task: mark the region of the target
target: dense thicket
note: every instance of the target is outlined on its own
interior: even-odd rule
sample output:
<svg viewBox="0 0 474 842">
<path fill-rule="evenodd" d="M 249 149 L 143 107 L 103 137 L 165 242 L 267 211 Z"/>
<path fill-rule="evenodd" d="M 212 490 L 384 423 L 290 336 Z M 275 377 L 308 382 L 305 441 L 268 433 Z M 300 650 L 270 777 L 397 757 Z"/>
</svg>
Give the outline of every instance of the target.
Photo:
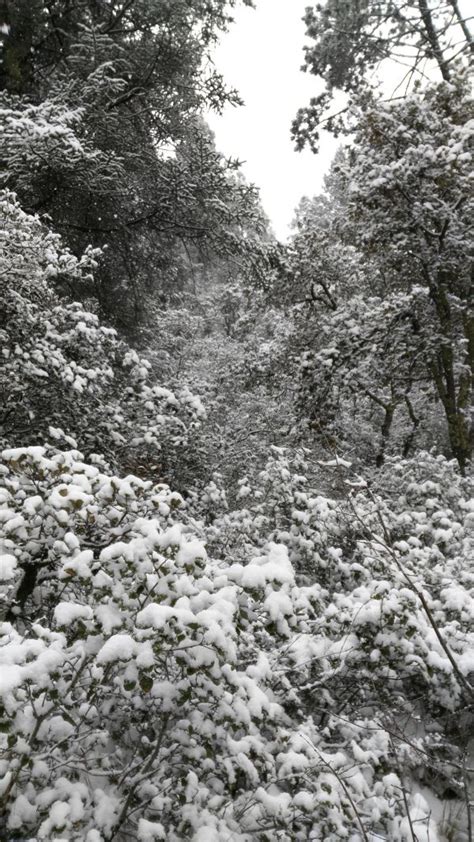
<svg viewBox="0 0 474 842">
<path fill-rule="evenodd" d="M 472 842 L 474 656 L 474 580 L 472 191 L 473 119 L 467 62 L 473 39 L 458 2 L 350 3 L 331 0 L 305 15 L 314 46 L 306 51 L 308 68 L 325 78 L 329 93 L 296 128 L 314 144 L 315 123 L 336 87 L 349 93 L 352 135 L 336 155 L 322 196 L 301 199 L 289 244 L 274 242 L 253 189 L 245 183 L 237 163 L 223 160 L 203 119 L 203 110 L 236 98 L 206 59 L 211 45 L 230 19 L 224 2 L 145 0 L 7 0 L 3 35 L 1 324 L 0 611 L 0 839 L 57 842 L 347 840 L 351 842 Z M 408 48 L 410 78 L 421 74 L 423 56 L 441 75 L 385 103 L 367 88 L 370 65 Z"/>
</svg>

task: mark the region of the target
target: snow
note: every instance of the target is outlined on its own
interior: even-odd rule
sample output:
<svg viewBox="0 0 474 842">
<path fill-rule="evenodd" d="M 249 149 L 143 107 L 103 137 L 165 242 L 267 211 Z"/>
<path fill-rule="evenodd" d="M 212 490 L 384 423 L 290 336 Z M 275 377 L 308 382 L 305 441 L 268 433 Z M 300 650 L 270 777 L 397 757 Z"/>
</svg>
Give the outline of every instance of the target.
<svg viewBox="0 0 474 842">
<path fill-rule="evenodd" d="M 85 550 L 68 559 L 63 565 L 62 569 L 62 573 L 68 576 L 77 576 L 84 579 L 89 579 L 93 576 L 90 567 L 94 559 L 93 550 Z"/>
<path fill-rule="evenodd" d="M 464 676 L 474 675 L 474 644 L 470 650 L 464 652 L 456 655 L 456 659 L 457 665 Z"/>
<path fill-rule="evenodd" d="M 20 666 L 15 664 L 7 664 L 3 663 L 0 672 L 0 697 L 5 696 L 22 683 L 23 672 Z"/>
<path fill-rule="evenodd" d="M 69 805 L 64 802 L 56 801 L 50 806 L 48 818 L 41 824 L 38 833 L 39 839 L 47 839 L 55 829 L 62 830 L 66 822 L 69 815 Z"/>
<path fill-rule="evenodd" d="M 266 598 L 263 604 L 264 609 L 268 612 L 271 619 L 274 622 L 281 617 L 293 615 L 293 603 L 288 594 L 282 592 L 272 591 Z"/>
<path fill-rule="evenodd" d="M 116 661 L 129 660 L 134 657 L 137 652 L 137 643 L 129 634 L 116 634 L 109 638 L 101 648 L 97 656 L 97 663 L 102 665 L 112 663 Z"/>
<path fill-rule="evenodd" d="M 7 581 L 15 577 L 17 570 L 17 562 L 16 557 L 8 553 L 4 553 L 0 555 L 0 582 Z"/>
<path fill-rule="evenodd" d="M 349 468 L 352 466 L 352 462 L 346 460 L 340 457 L 336 456 L 336 458 L 332 460 L 326 461 L 318 461 L 318 464 L 325 467 L 340 467 Z"/>
<path fill-rule="evenodd" d="M 93 812 L 94 821 L 98 827 L 106 837 L 110 835 L 121 806 L 121 801 L 116 797 L 111 794 L 105 792 L 101 789 L 95 789 L 94 796 L 95 806 Z"/>
<path fill-rule="evenodd" d="M 222 842 L 222 838 L 218 830 L 214 827 L 210 825 L 203 825 L 193 834 L 192 838 L 192 842 Z"/>
<path fill-rule="evenodd" d="M 206 551 L 202 543 L 198 540 L 194 539 L 195 540 L 188 540 L 182 544 L 176 558 L 177 563 L 184 566 L 194 563 L 197 558 L 202 558 L 204 561 L 207 557 Z"/>
<path fill-rule="evenodd" d="M 115 605 L 111 604 L 101 604 L 95 610 L 95 617 L 106 635 L 110 635 L 114 629 L 122 627 L 123 618 L 121 613 Z M 97 575 L 94 579 L 95 586 L 99 588 L 109 586 L 112 580 L 103 573 Z"/>
<path fill-rule="evenodd" d="M 37 807 L 31 804 L 28 799 L 24 794 L 20 793 L 15 799 L 12 811 L 9 817 L 8 824 L 9 828 L 13 830 L 20 830 L 26 826 L 28 826 L 28 823 L 36 818 L 37 811 Z"/>
<path fill-rule="evenodd" d="M 245 567 L 239 564 L 232 565 L 227 572 L 228 577 L 234 581 L 238 581 L 243 588 L 256 589 L 264 588 L 269 584 L 279 584 L 292 583 L 294 579 L 294 572 L 288 557 L 288 550 L 284 545 L 272 542 L 268 544 L 266 555 L 253 558 Z"/>
<path fill-rule="evenodd" d="M 403 426 L 405 378 L 382 468 L 370 469 L 382 412 L 372 412 L 368 388 L 380 373 L 386 385 L 374 384 L 382 396 L 389 378 L 405 377 L 406 340 L 418 342 L 403 320 L 418 308 L 424 342 L 435 303 L 427 288 L 405 292 L 390 282 L 383 296 L 351 295 L 351 264 L 347 296 L 340 297 L 335 314 L 319 308 L 310 343 L 304 319 L 274 310 L 254 342 L 277 372 L 282 332 L 291 343 L 290 370 L 301 350 L 316 410 L 321 377 L 326 400 L 334 400 L 334 451 L 342 446 L 369 480 L 350 474 L 351 462 L 338 456 L 318 463 L 322 450 L 286 427 L 286 417 L 268 418 L 267 433 L 255 430 L 252 387 L 244 390 L 245 411 L 237 421 L 252 439 L 222 440 L 222 477 L 210 473 L 207 456 L 196 482 L 184 480 L 216 431 L 211 427 L 193 436 L 203 405 L 185 386 L 176 394 L 155 382 L 164 354 L 148 363 L 81 306 L 60 301 L 41 310 L 51 279 L 68 273 L 71 288 L 83 288 L 77 259 L 62 248 L 46 217 L 33 220 L 11 200 L 14 271 L 5 287 L 14 300 L 22 283 L 31 290 L 14 314 L 22 328 L 1 336 L 10 348 L 7 371 L 38 441 L 48 440 L 48 446 L 7 450 L 1 467 L 0 518 L 5 539 L 0 566 L 1 593 L 12 597 L 26 564 L 39 565 L 35 591 L 0 629 L 0 693 L 7 717 L 1 740 L 0 787 L 7 796 L 9 828 L 39 840 L 100 842 L 126 835 L 147 842 L 181 836 L 200 842 L 230 839 L 244 842 L 261 832 L 288 838 L 359 838 L 351 797 L 367 827 L 367 837 L 399 840 L 411 834 L 400 789 L 403 782 L 419 840 L 436 840 L 442 818 L 429 819 L 430 799 L 417 780 L 426 772 L 419 759 L 441 744 L 440 779 L 452 773 L 449 762 L 459 749 L 449 728 L 457 716 L 461 727 L 464 701 L 461 685 L 423 608 L 400 569 L 400 561 L 426 599 L 461 673 L 469 679 L 474 670 L 472 576 L 467 562 L 471 555 L 472 486 L 446 458 L 417 450 L 407 459 L 391 455 L 408 432 Z M 460 131 L 436 148 L 408 126 L 397 125 L 389 106 L 371 115 L 410 148 L 403 160 L 376 161 L 385 139 L 367 149 L 367 184 L 361 176 L 352 195 L 369 205 L 377 190 L 420 176 L 420 166 L 441 168 L 449 159 L 464 168 L 465 133 Z M 55 140 L 73 155 L 82 150 L 71 128 L 81 113 L 59 109 L 51 122 L 39 108 L 26 104 L 22 131 L 32 123 L 32 143 Z M 437 407 L 424 393 L 422 354 L 413 377 L 414 412 L 420 412 L 420 438 L 429 441 Z M 429 189 L 410 204 L 411 223 L 445 213 L 439 194 Z M 386 245 L 410 261 L 416 252 L 406 230 L 390 230 Z M 227 336 L 224 344 L 236 399 L 243 361 L 234 355 L 239 339 Z M 394 740 L 386 698 L 393 697 L 408 741 Z M 92 70 L 113 90 L 113 61 Z M 161 482 L 163 474 L 183 482 L 184 499 Z M 85 461 L 68 429 L 82 445 L 106 452 Z M 125 826 L 115 827 L 129 792 L 134 794 Z M 454 224 L 445 232 L 447 253 L 457 255 L 462 245 L 451 240 Z M 367 216 L 376 260 L 378 214 Z M 364 423 L 352 440 L 350 402 Z M 460 328 L 463 301 L 453 294 L 450 303 Z M 207 341 L 214 354 L 220 329 L 216 322 Z M 453 351 L 459 361 L 465 350 L 461 339 Z M 34 379 L 34 400 L 29 403 L 28 379 Z M 303 404 L 305 384 L 293 381 Z M 321 495 L 319 483 L 331 488 L 333 497 Z M 169 353 L 164 367 L 181 366 Z M 267 447 L 269 438 L 292 445 Z M 235 483 L 236 467 L 249 475 Z M 396 229 L 391 203 L 384 209 Z M 127 465 L 116 477 L 113 464 Z M 136 466 L 148 479 L 132 476 Z M 456 378 L 468 370 L 458 364 Z"/>
<path fill-rule="evenodd" d="M 137 614 L 137 625 L 143 627 L 151 627 L 157 630 L 161 630 L 168 626 L 172 620 L 178 621 L 184 624 L 195 622 L 195 615 L 187 609 L 162 605 L 154 603 L 147 606 Z"/>
<path fill-rule="evenodd" d="M 260 787 L 256 791 L 255 796 L 264 806 L 269 815 L 276 816 L 286 813 L 291 802 L 291 796 L 287 793 L 283 792 L 279 792 L 275 786 L 275 793 L 271 794 Z"/>
<path fill-rule="evenodd" d="M 156 840 L 166 839 L 166 834 L 163 826 L 159 823 L 149 821 L 141 817 L 138 824 L 138 839 L 142 842 L 153 842 Z"/>
<path fill-rule="evenodd" d="M 93 615 L 92 609 L 88 606 L 69 602 L 62 602 L 57 605 L 54 611 L 54 618 L 58 626 L 63 627 L 71 626 L 76 620 L 81 619 L 89 620 L 92 619 Z"/>
</svg>

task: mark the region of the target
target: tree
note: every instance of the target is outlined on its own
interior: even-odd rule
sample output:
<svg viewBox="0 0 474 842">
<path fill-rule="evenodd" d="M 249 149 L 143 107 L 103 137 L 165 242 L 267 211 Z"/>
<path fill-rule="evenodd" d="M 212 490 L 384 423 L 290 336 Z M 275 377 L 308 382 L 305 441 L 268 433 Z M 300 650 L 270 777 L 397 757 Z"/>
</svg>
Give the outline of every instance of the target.
<svg viewBox="0 0 474 842">
<path fill-rule="evenodd" d="M 198 398 L 183 386 L 176 394 L 152 381 L 151 364 L 119 338 L 114 330 L 101 324 L 98 317 L 78 303 L 68 303 L 58 297 L 51 288 L 52 283 L 63 283 L 75 290 L 90 283 L 99 256 L 90 249 L 79 260 L 64 247 L 59 236 L 48 230 L 39 219 L 22 211 L 15 197 L 7 192 L 0 197 L 4 222 L 1 283 L 3 362 L 1 374 L 2 392 L 5 396 L 1 419 L 3 445 L 16 446 L 26 438 L 41 444 L 52 437 L 62 438 L 82 447 L 88 455 L 95 454 L 112 464 L 154 472 L 162 477 L 171 472 L 192 428 L 198 425 L 204 411 Z"/>
<path fill-rule="evenodd" d="M 107 2 L 57 0 L 47 5 L 13 0 L 7 4 L 4 73 L 4 124 L 8 140 L 5 164 L 5 185 L 18 193 L 26 211 L 47 213 L 74 253 L 81 254 L 88 245 L 108 249 L 108 256 L 95 273 L 95 293 L 105 314 L 130 330 L 146 309 L 145 298 L 150 289 L 172 287 L 175 278 L 172 264 L 183 243 L 205 250 L 234 255 L 241 250 L 241 227 L 256 230 L 262 223 L 254 190 L 235 177 L 237 165 L 217 154 L 208 130 L 202 123 L 201 112 L 208 107 L 219 109 L 228 101 L 238 102 L 235 92 L 225 90 L 222 80 L 205 58 L 217 32 L 231 20 L 223 2 Z M 76 137 L 74 153 L 68 158 L 67 133 Z"/>
<path fill-rule="evenodd" d="M 370 96 L 360 102 L 353 143 L 337 156 L 327 182 L 328 196 L 306 203 L 299 211 L 289 254 L 301 306 L 293 312 L 301 352 L 300 410 L 318 435 L 350 449 L 351 459 L 370 454 L 375 423 L 379 428 L 379 444 L 374 456 L 380 465 L 389 447 L 407 455 L 416 442 L 448 449 L 465 472 L 473 450 L 472 402 L 474 359 L 471 216 L 472 212 L 472 101 L 467 80 L 462 74 L 455 83 L 432 85 L 397 102 L 381 104 Z M 434 418 L 436 403 L 443 410 L 447 441 Z M 358 412 L 363 439 L 354 438 L 353 414 Z"/>
<path fill-rule="evenodd" d="M 370 102 L 362 113 L 345 177 L 348 184 L 347 224 L 342 226 L 357 247 L 378 263 L 386 273 L 388 289 L 403 295 L 408 292 L 418 298 L 418 305 L 413 307 L 410 334 L 406 334 L 406 346 L 414 342 L 417 348 L 411 356 L 423 360 L 427 377 L 444 409 L 452 452 L 464 472 L 472 453 L 473 431 L 471 414 L 474 365 L 474 332 L 471 219 L 473 210 L 471 179 L 472 163 L 472 100 L 462 76 L 457 85 L 442 83 L 384 108 Z"/>
<path fill-rule="evenodd" d="M 291 284 L 282 279 L 282 285 L 293 303 L 310 304 L 323 312 L 327 310 L 335 311 L 340 303 L 370 287 L 374 291 L 376 273 L 352 243 L 343 241 L 340 231 L 340 221 L 346 214 L 346 194 L 342 202 L 334 186 L 327 177 L 325 183 L 326 193 L 311 199 L 305 197 L 296 209 L 293 224 L 294 233 L 289 243 L 288 260 L 291 267 Z M 332 172 L 342 167 L 345 159 L 341 149 L 332 164 Z"/>
<path fill-rule="evenodd" d="M 307 27 L 307 34 L 315 43 L 305 47 L 305 63 L 303 69 L 325 80 L 326 90 L 312 99 L 309 105 L 299 111 L 293 125 L 293 136 L 299 149 L 308 143 L 316 152 L 321 125 L 337 134 L 348 127 L 344 117 L 348 108 L 326 116 L 327 110 L 338 92 L 346 94 L 350 106 L 360 95 L 365 94 L 374 87 L 374 68 L 380 68 L 382 79 L 387 62 L 408 68 L 397 89 L 408 91 L 411 85 L 425 81 L 434 68 L 445 82 L 452 81 L 456 73 L 456 66 L 462 61 L 467 63 L 474 50 L 474 41 L 469 26 L 469 19 L 464 13 L 464 4 L 454 0 L 439 3 L 428 0 L 411 0 L 407 2 L 387 0 L 329 0 L 325 4 L 307 8 L 304 19 Z"/>
</svg>

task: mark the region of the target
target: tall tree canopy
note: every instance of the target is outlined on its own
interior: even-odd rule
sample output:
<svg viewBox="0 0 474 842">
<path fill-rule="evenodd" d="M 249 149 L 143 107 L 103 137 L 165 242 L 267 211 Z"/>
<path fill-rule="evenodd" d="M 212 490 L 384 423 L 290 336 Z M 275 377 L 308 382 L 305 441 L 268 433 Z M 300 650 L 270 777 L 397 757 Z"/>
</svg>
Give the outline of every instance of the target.
<svg viewBox="0 0 474 842">
<path fill-rule="evenodd" d="M 398 65 L 400 80 L 396 88 L 398 96 L 437 72 L 445 82 L 452 80 L 460 63 L 467 63 L 474 50 L 474 43 L 467 4 L 459 0 L 327 0 L 326 3 L 307 8 L 304 19 L 307 27 L 307 35 L 313 42 L 304 47 L 305 57 L 304 69 L 324 80 L 326 90 L 313 98 L 307 107 L 300 109 L 293 123 L 293 133 L 298 149 L 308 143 L 313 149 L 317 149 L 321 126 L 338 134 L 347 126 L 347 107 L 333 109 L 333 101 L 339 91 L 347 95 L 349 103 L 377 85 L 377 68 L 382 78 L 388 62 Z"/>
<path fill-rule="evenodd" d="M 428 410 L 420 405 L 421 393 L 442 405 L 451 451 L 464 472 L 473 450 L 474 327 L 472 265 L 473 254 L 472 221 L 473 208 L 472 173 L 473 102 L 466 80 L 461 77 L 456 84 L 443 82 L 396 102 L 382 104 L 369 97 L 361 108 L 352 146 L 336 160 L 329 185 L 333 190 L 329 213 L 314 215 L 321 202 L 310 203 L 298 222 L 299 230 L 295 238 L 293 262 L 297 275 L 305 279 L 306 295 L 322 314 L 312 328 L 316 334 L 324 322 L 325 326 L 315 359 L 310 358 L 317 345 L 304 357 L 304 394 L 317 418 L 334 418 L 341 394 L 370 398 L 382 412 L 382 436 L 388 438 L 395 411 L 406 415 L 417 428 Z M 327 365 L 320 369 L 323 353 Z M 419 409 L 415 411 L 411 402 L 413 397 Z M 404 442 L 412 442 L 408 432 Z"/>
<path fill-rule="evenodd" d="M 6 186 L 18 192 L 27 210 L 50 214 L 55 226 L 78 255 L 89 243 L 109 250 L 97 273 L 95 292 L 105 313 L 126 327 L 140 318 L 147 289 L 166 290 L 175 283 L 173 264 L 183 246 L 245 258 L 245 250 L 239 249 L 242 231 L 262 228 L 263 220 L 255 192 L 236 175 L 236 164 L 218 155 L 200 114 L 207 108 L 221 109 L 226 102 L 240 102 L 235 92 L 227 89 L 209 59 L 209 47 L 230 20 L 231 3 L 216 2 L 108 2 L 56 0 L 50 3 L 8 0 L 5 9 L 2 79 L 4 91 L 3 118 L 7 140 L 4 178 Z"/>
</svg>

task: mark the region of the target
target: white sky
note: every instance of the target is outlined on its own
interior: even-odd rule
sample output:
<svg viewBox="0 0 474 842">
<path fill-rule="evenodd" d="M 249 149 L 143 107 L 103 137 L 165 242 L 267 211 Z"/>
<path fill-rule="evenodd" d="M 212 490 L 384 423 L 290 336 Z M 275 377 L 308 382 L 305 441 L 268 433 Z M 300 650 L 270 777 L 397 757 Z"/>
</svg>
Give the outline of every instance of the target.
<svg viewBox="0 0 474 842">
<path fill-rule="evenodd" d="M 217 146 L 221 152 L 244 162 L 243 169 L 246 179 L 260 187 L 262 203 L 276 233 L 281 239 L 287 236 L 295 207 L 303 195 L 315 195 L 322 190 L 322 181 L 337 148 L 337 140 L 322 132 L 320 153 L 315 155 L 309 151 L 296 152 L 290 137 L 291 123 L 299 107 L 307 104 L 310 98 L 322 90 L 323 84 L 313 76 L 301 72 L 305 27 L 301 19 L 311 0 L 257 0 L 256 9 L 242 7 L 234 10 L 235 21 L 214 53 L 215 66 L 223 75 L 227 84 L 236 88 L 245 102 L 245 106 L 238 108 L 227 107 L 222 116 L 211 115 L 208 122 L 215 133 Z"/>
<path fill-rule="evenodd" d="M 307 149 L 297 153 L 290 138 L 291 123 L 299 107 L 308 104 L 310 98 L 325 89 L 322 80 L 300 70 L 304 58 L 305 28 L 302 18 L 305 9 L 314 0 L 256 0 L 256 8 L 238 7 L 233 13 L 235 20 L 214 52 L 214 62 L 227 84 L 236 88 L 245 102 L 241 108 L 227 107 L 222 116 L 211 114 L 208 121 L 216 136 L 217 147 L 223 154 L 242 160 L 245 177 L 259 187 L 263 206 L 278 237 L 286 239 L 295 209 L 302 195 L 312 196 L 322 192 L 324 175 L 329 168 L 339 142 L 326 132 L 321 132 L 320 151 L 316 156 Z M 406 74 L 407 68 L 394 63 L 384 69 L 381 87 L 391 94 Z M 473 0 L 459 0 L 459 6 L 468 19 Z M 432 75 L 428 62 L 423 68 L 428 77 Z"/>
</svg>

